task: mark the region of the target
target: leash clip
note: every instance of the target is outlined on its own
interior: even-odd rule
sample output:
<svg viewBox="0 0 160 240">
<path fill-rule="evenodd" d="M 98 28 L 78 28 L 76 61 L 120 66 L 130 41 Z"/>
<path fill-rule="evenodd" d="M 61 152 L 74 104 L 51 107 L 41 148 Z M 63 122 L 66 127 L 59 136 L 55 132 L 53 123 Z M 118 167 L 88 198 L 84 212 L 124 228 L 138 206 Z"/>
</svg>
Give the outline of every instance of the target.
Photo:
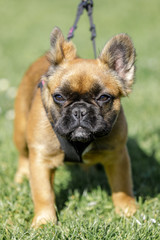
<svg viewBox="0 0 160 240">
<path fill-rule="evenodd" d="M 84 9 L 85 7 L 88 12 L 88 6 L 91 5 L 89 6 L 93 7 L 93 1 L 91 0 L 82 0 L 82 4 Z"/>
</svg>

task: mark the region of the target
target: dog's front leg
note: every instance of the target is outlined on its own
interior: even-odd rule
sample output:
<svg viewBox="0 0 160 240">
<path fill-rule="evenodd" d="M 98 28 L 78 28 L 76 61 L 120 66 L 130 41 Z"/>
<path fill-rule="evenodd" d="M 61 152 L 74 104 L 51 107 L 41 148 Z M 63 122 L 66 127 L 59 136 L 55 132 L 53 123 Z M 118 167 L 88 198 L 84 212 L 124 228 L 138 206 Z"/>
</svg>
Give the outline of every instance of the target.
<svg viewBox="0 0 160 240">
<path fill-rule="evenodd" d="M 121 215 L 129 216 L 133 215 L 136 211 L 136 205 L 135 200 L 133 196 L 132 185 L 131 171 L 130 164 L 130 160 L 127 149 L 125 146 L 124 148 L 116 153 L 113 157 L 112 161 L 108 164 L 104 164 L 104 166 L 110 185 L 112 192 L 112 196 L 113 202 L 115 206 L 116 212 L 117 213 Z"/>
<path fill-rule="evenodd" d="M 52 186 L 52 182 L 54 175 L 54 170 L 50 168 L 40 156 L 40 154 L 38 154 L 32 150 L 31 152 L 30 150 L 30 181 L 34 205 L 34 209 L 35 213 L 32 223 L 32 227 L 36 228 L 43 224 L 46 224 L 47 222 L 51 222 L 55 223 L 57 221 L 55 207 L 55 198 Z"/>
</svg>

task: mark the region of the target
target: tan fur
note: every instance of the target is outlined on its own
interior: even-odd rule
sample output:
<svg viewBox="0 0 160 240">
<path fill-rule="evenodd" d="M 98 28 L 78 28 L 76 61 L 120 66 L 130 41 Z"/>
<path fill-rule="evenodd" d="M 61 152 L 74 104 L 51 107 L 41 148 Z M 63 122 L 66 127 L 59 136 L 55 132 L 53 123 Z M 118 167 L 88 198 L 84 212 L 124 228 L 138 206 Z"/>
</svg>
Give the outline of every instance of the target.
<svg viewBox="0 0 160 240">
<path fill-rule="evenodd" d="M 81 93 L 87 92 L 93 85 L 95 81 L 100 82 L 109 92 L 115 96 L 114 109 L 117 113 L 118 117 L 110 134 L 100 138 L 90 144 L 84 152 L 83 157 L 84 162 L 91 165 L 97 163 L 102 163 L 105 169 L 111 187 L 113 200 L 117 213 L 128 215 L 132 215 L 136 210 L 136 206 L 132 190 L 132 185 L 130 165 L 130 159 L 126 148 L 127 134 L 127 125 L 122 107 L 120 101 L 120 96 L 126 96 L 131 88 L 131 83 L 134 79 L 127 79 L 128 83 L 124 87 L 120 80 L 120 76 L 110 67 L 110 52 L 104 54 L 113 42 L 113 40 L 107 44 L 101 54 L 99 59 L 95 60 L 87 60 L 76 58 L 76 50 L 73 44 L 65 41 L 63 36 L 56 27 L 52 34 L 51 50 L 50 54 L 39 59 L 29 68 L 22 81 L 17 94 L 15 105 L 15 126 L 14 137 L 15 143 L 19 152 L 19 166 L 15 178 L 16 182 L 22 182 L 23 176 L 29 176 L 35 210 L 35 215 L 33 221 L 32 226 L 37 227 L 49 221 L 56 222 L 55 202 L 55 198 L 52 186 L 52 182 L 56 168 L 63 163 L 64 154 L 61 149 L 60 144 L 48 120 L 52 121 L 50 114 L 47 116 L 43 106 L 40 92 L 40 88 L 36 88 L 41 79 L 45 80 L 43 101 L 46 103 L 49 110 L 52 103 L 51 94 L 61 85 L 67 82 L 73 91 Z M 119 73 L 125 76 L 129 69 L 133 67 L 133 51 L 131 43 L 126 36 L 124 38 L 121 36 L 116 37 L 128 45 L 132 52 L 128 52 L 129 64 L 127 69 Z M 49 80 L 44 76 L 52 64 L 60 65 L 60 69 L 49 76 Z"/>
</svg>

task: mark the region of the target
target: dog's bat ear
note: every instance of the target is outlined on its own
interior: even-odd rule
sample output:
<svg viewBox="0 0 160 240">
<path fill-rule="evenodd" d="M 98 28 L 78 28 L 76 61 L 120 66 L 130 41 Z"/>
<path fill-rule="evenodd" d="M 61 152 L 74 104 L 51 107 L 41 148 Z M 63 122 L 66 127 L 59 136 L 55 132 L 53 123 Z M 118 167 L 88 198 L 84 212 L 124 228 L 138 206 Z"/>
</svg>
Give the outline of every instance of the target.
<svg viewBox="0 0 160 240">
<path fill-rule="evenodd" d="M 107 64 L 110 70 L 114 71 L 118 78 L 121 82 L 122 89 L 121 90 L 123 95 L 128 95 L 129 92 L 131 92 L 131 88 L 134 80 L 135 70 L 135 57 L 136 55 L 134 47 L 132 42 L 130 38 L 127 34 L 119 34 L 111 39 L 105 46 L 102 51 L 99 58 L 103 63 Z"/>
<path fill-rule="evenodd" d="M 71 41 L 69 42 L 65 40 L 63 35 L 61 31 L 58 27 L 55 27 L 51 33 L 50 39 L 50 43 L 51 47 L 50 51 L 48 54 L 48 58 L 51 63 L 55 65 L 59 64 L 60 63 L 65 59 L 66 60 L 71 60 L 75 58 L 76 56 L 76 49 L 72 42 Z"/>
</svg>

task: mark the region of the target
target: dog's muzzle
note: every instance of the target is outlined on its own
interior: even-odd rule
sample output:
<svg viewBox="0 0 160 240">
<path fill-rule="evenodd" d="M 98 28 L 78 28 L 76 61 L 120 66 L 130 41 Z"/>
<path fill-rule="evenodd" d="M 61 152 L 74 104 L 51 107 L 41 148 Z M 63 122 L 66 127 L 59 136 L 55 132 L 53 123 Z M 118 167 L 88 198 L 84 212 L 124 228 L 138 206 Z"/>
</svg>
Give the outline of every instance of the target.
<svg viewBox="0 0 160 240">
<path fill-rule="evenodd" d="M 85 126 L 85 120 L 88 114 L 88 112 L 87 108 L 83 105 L 79 105 L 75 106 L 72 110 L 72 116 L 75 122 L 75 124 L 77 127 L 72 133 L 72 140 L 77 141 L 84 142 L 88 141 L 89 138 L 90 140 L 90 136 L 91 134 Z"/>
</svg>

